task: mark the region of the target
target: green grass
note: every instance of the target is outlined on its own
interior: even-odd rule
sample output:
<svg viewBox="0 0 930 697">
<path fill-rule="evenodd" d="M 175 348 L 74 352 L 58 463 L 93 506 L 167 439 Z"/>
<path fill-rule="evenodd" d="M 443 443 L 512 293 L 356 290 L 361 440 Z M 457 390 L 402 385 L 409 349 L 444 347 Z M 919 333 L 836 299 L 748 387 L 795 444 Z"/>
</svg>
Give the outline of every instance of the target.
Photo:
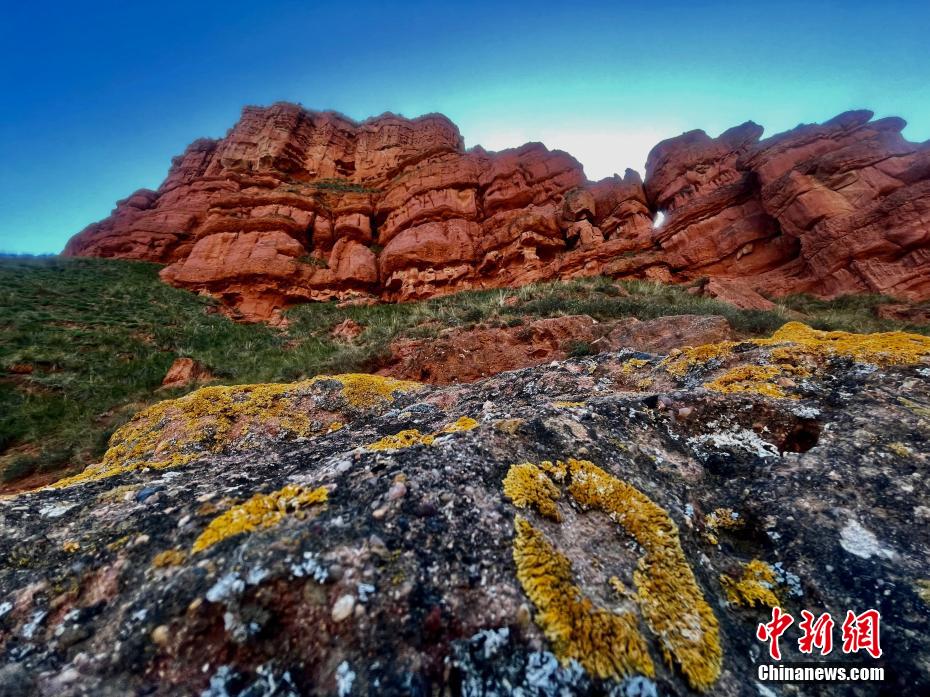
<svg viewBox="0 0 930 697">
<path fill-rule="evenodd" d="M 339 308 L 333 303 L 306 304 L 289 310 L 287 330 L 277 330 L 261 324 L 237 324 L 218 314 L 213 301 L 159 282 L 157 264 L 91 259 L 0 257 L 0 479 L 9 480 L 39 472 L 76 470 L 100 458 L 109 435 L 141 407 L 194 388 L 158 391 L 165 372 L 176 357 L 189 356 L 209 366 L 219 384 L 292 381 L 318 374 L 372 369 L 385 357 L 388 345 L 399 336 L 430 337 L 445 327 L 480 325 L 517 327 L 532 318 L 585 313 L 601 320 L 630 316 L 646 319 L 673 314 L 722 314 L 741 335 L 766 335 L 799 312 L 809 316 L 804 320 L 819 328 L 872 331 L 902 328 L 898 323 L 876 320 L 873 307 L 884 300 L 876 296 L 859 296 L 826 302 L 803 297 L 788 298 L 773 312 L 746 312 L 708 298 L 689 295 L 684 289 L 640 281 L 620 282 L 602 278 L 532 285 L 523 288 L 467 292 L 418 303 Z M 348 316 L 366 328 L 352 344 L 333 341 L 329 331 Z M 16 365 L 32 365 L 32 374 L 13 374 Z M 585 345 L 569 347 L 576 356 L 586 353 Z"/>
</svg>

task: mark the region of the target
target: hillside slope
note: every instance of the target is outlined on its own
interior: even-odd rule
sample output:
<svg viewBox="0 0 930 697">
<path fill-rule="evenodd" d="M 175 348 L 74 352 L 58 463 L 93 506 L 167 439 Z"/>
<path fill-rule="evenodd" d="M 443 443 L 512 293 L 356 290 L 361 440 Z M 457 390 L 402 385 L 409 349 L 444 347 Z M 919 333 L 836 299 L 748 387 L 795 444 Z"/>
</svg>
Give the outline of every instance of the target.
<svg viewBox="0 0 930 697">
<path fill-rule="evenodd" d="M 588 340 L 572 334 L 580 324 L 568 323 L 569 334 L 547 339 L 542 357 L 536 355 L 541 343 L 533 321 L 564 316 L 587 316 L 605 326 L 614 320 L 635 317 L 645 321 L 670 315 L 719 315 L 728 321 L 737 336 L 763 336 L 794 316 L 821 328 L 872 331 L 906 328 L 927 331 L 898 321 L 876 319 L 874 309 L 884 301 L 876 296 L 859 296 L 828 302 L 789 297 L 772 312 L 745 311 L 671 287 L 639 282 L 618 283 L 606 278 L 529 286 L 521 289 L 462 293 L 425 302 L 338 308 L 334 302 L 299 306 L 286 313 L 287 326 L 275 330 L 263 324 L 238 324 L 219 314 L 212 300 L 166 286 L 158 280 L 159 265 L 134 262 L 88 259 L 0 258 L 0 470 L 6 489 L 48 481 L 100 459 L 110 434 L 136 411 L 160 399 L 193 390 L 196 384 L 160 392 L 162 379 L 176 357 L 190 357 L 209 368 L 215 385 L 291 381 L 323 373 L 383 369 L 390 374 L 435 382 L 455 381 L 464 361 L 472 378 L 506 368 L 594 352 L 608 347 L 592 341 L 590 324 L 584 324 Z M 483 341 L 483 353 L 456 363 L 447 348 L 469 351 L 475 346 L 474 329 L 507 334 L 520 352 L 505 355 L 506 346 Z M 355 321 L 359 335 L 346 339 L 332 333 L 345 320 Z M 411 342 L 425 339 L 426 348 L 411 349 Z"/>
</svg>

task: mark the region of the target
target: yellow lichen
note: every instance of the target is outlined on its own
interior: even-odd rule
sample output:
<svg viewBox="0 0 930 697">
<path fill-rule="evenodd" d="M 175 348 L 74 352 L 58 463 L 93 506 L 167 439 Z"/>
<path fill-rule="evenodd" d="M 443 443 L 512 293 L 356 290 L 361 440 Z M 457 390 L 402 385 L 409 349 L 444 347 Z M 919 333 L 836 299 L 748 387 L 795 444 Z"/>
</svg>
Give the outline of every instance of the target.
<svg viewBox="0 0 930 697">
<path fill-rule="evenodd" d="M 738 529 L 744 526 L 744 521 L 731 508 L 718 508 L 705 516 L 704 522 L 707 527 L 713 530 L 728 529 Z"/>
<path fill-rule="evenodd" d="M 904 332 L 891 332 L 867 334 L 859 334 L 840 331 L 818 331 L 798 322 L 789 322 L 779 329 L 767 340 L 754 340 L 758 345 L 769 346 L 786 343 L 794 344 L 793 348 L 780 348 L 773 351 L 772 356 L 777 360 L 794 358 L 799 352 L 819 356 L 844 356 L 859 362 L 870 363 L 882 366 L 915 363 L 930 355 L 930 337 Z"/>
<path fill-rule="evenodd" d="M 616 576 L 609 577 L 609 584 L 616 594 L 622 598 L 633 597 L 633 595 L 623 582 Z"/>
<path fill-rule="evenodd" d="M 535 507 L 542 515 L 557 521 L 562 520 L 554 500 L 560 498 L 560 492 L 547 475 L 540 467 L 532 463 L 522 463 L 511 467 L 503 481 L 503 489 L 505 494 L 517 508 Z"/>
<path fill-rule="evenodd" d="M 359 409 L 369 408 L 383 402 L 393 402 L 395 393 L 404 393 L 422 389 L 424 385 L 417 382 L 397 379 L 378 375 L 366 374 L 343 374 L 332 376 L 319 376 L 312 379 L 311 383 L 326 379 L 332 379 L 338 381 L 342 386 L 341 395 L 352 406 Z"/>
<path fill-rule="evenodd" d="M 301 401 L 309 396 L 314 385 L 329 379 L 341 384 L 340 394 L 349 406 L 358 410 L 393 401 L 395 393 L 412 391 L 424 387 L 420 383 L 367 374 L 345 374 L 332 376 L 321 376 L 295 383 L 205 387 L 177 399 L 162 401 L 138 413 L 111 436 L 110 445 L 101 462 L 90 466 L 76 475 L 56 481 L 52 486 L 59 488 L 110 477 L 134 470 L 142 466 L 159 469 L 181 466 L 206 453 L 221 451 L 250 429 L 257 427 L 294 437 L 308 437 L 315 434 L 310 410 L 301 405 Z M 323 432 L 332 432 L 343 425 L 336 421 Z"/>
<path fill-rule="evenodd" d="M 395 434 L 387 436 L 365 446 L 369 451 L 390 450 L 411 447 L 415 445 L 432 445 L 438 436 L 471 430 L 479 426 L 478 421 L 470 417 L 462 416 L 454 422 L 448 424 L 438 431 L 431 434 L 423 434 L 417 429 L 411 429 L 403 430 Z"/>
<path fill-rule="evenodd" d="M 585 406 L 585 402 L 569 401 L 556 401 L 551 403 L 553 407 L 558 408 L 577 408 Z"/>
<path fill-rule="evenodd" d="M 67 553 L 74 553 L 80 550 L 80 544 L 76 540 L 70 539 L 63 542 L 62 546 L 62 550 Z"/>
<path fill-rule="evenodd" d="M 630 374 L 641 368 L 645 367 L 649 364 L 648 360 L 632 358 L 625 361 L 621 366 L 621 372 L 624 374 Z"/>
<path fill-rule="evenodd" d="M 777 582 L 775 571 L 767 564 L 760 560 L 753 560 L 743 566 L 742 575 L 738 580 L 726 575 L 720 575 L 720 582 L 724 590 L 729 603 L 744 607 L 754 607 L 757 603 L 771 607 L 779 606 L 779 600 L 774 592 Z"/>
<path fill-rule="evenodd" d="M 565 461 L 514 464 L 504 481 L 504 491 L 520 508 L 533 507 L 548 517 L 559 520 L 555 502 L 560 492 L 553 482 L 567 482 L 569 495 L 584 507 L 602 511 L 618 522 L 644 550 L 634 573 L 637 602 L 649 628 L 660 638 L 662 654 L 668 663 L 677 662 L 692 688 L 705 690 L 718 679 L 722 660 L 717 619 L 703 597 L 681 547 L 677 527 L 666 511 L 634 487 L 614 477 L 588 461 L 570 459 Z M 521 585 L 542 613 L 538 619 L 562 660 L 577 658 L 585 667 L 600 676 L 618 677 L 628 674 L 630 664 L 649 675 L 641 662 L 640 638 L 631 619 L 620 620 L 617 624 L 607 624 L 607 618 L 589 619 L 590 614 L 607 612 L 594 607 L 571 582 L 570 565 L 528 522 L 518 516 L 514 553 Z M 614 642 L 623 647 L 628 663 L 617 663 Z M 588 663 L 578 657 L 589 654 L 593 657 Z M 619 636 L 607 635 L 605 627 Z"/>
<path fill-rule="evenodd" d="M 698 365 L 702 365 L 713 359 L 718 359 L 728 356 L 737 342 L 726 341 L 717 343 L 701 345 L 694 347 L 688 347 L 678 352 L 672 353 L 659 364 L 670 374 L 679 377 L 683 376 L 692 368 Z"/>
<path fill-rule="evenodd" d="M 343 423 L 336 421 L 338 422 L 332 422 L 327 429 L 327 433 L 331 433 L 340 430 L 344 427 Z"/>
<path fill-rule="evenodd" d="M 175 549 L 170 549 L 159 553 L 152 559 L 152 567 L 161 568 L 171 566 L 177 566 L 185 562 L 186 556 L 183 551 Z"/>
<path fill-rule="evenodd" d="M 905 458 L 911 457 L 913 455 L 913 451 L 908 446 L 903 443 L 895 441 L 889 444 L 888 448 L 891 452 L 900 457 Z"/>
<path fill-rule="evenodd" d="M 802 356 L 817 358 L 846 357 L 859 362 L 875 364 L 881 366 L 916 363 L 930 355 L 930 337 L 902 332 L 860 334 L 838 331 L 820 331 L 798 322 L 789 322 L 776 331 L 770 338 L 753 339 L 742 343 L 772 348 L 771 357 L 777 363 L 792 365 Z M 729 357 L 738 342 L 726 341 L 718 343 L 686 348 L 667 357 L 662 364 L 669 373 L 676 376 L 683 376 L 693 367 L 704 364 L 711 360 Z"/>
<path fill-rule="evenodd" d="M 520 515 L 515 520 L 516 535 L 513 552 L 518 577 L 525 592 L 539 610 L 536 618 L 559 659 L 565 662 L 575 659 L 591 674 L 603 679 L 620 677 L 636 673 L 652 677 L 655 673 L 645 640 L 640 633 L 634 613 L 616 613 L 595 606 L 573 582 L 571 562 L 552 547 L 542 534 Z"/>
<path fill-rule="evenodd" d="M 909 411 L 922 418 L 930 420 L 930 408 L 927 407 L 905 397 L 899 396 L 898 399 L 899 403 L 906 407 Z"/>
<path fill-rule="evenodd" d="M 411 447 L 415 445 L 431 445 L 435 439 L 435 436 L 428 434 L 422 434 L 418 429 L 409 429 L 400 431 L 396 434 L 386 436 L 376 441 L 365 446 L 367 450 L 377 451 L 390 450 Z"/>
<path fill-rule="evenodd" d="M 473 430 L 479 426 L 479 422 L 473 418 L 465 416 L 462 416 L 454 422 L 446 425 L 442 430 L 443 433 L 452 433 Z"/>
<path fill-rule="evenodd" d="M 267 494 L 257 494 L 244 503 L 233 507 L 211 521 L 204 531 L 193 544 L 192 552 L 197 553 L 231 536 L 277 525 L 287 516 L 299 514 L 302 508 L 325 502 L 329 496 L 326 488 L 309 489 L 296 485 L 290 484 L 277 491 Z"/>
<path fill-rule="evenodd" d="M 725 393 L 751 392 L 775 398 L 784 398 L 788 396 L 784 391 L 774 380 L 782 375 L 781 367 L 776 365 L 768 366 L 745 365 L 733 368 L 710 382 L 704 383 L 704 387 L 718 392 Z"/>
<path fill-rule="evenodd" d="M 717 545 L 720 541 L 715 533 L 721 530 L 734 530 L 743 527 L 744 522 L 731 508 L 718 508 L 705 516 L 704 522 L 707 529 L 702 535 L 710 544 Z"/>
</svg>

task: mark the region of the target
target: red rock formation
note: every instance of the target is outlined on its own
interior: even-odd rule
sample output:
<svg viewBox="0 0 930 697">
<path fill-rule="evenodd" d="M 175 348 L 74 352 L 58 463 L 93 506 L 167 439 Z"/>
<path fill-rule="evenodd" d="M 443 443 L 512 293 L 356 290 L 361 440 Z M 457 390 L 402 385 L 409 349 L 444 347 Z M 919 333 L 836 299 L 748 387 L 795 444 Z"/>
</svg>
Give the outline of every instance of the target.
<svg viewBox="0 0 930 697">
<path fill-rule="evenodd" d="M 600 323 L 585 314 L 534 320 L 521 326 L 502 328 L 487 327 L 447 329 L 434 339 L 401 339 L 391 345 L 391 355 L 378 373 L 398 378 L 440 384 L 475 381 L 494 374 L 563 359 L 580 348 L 593 353 L 625 349 L 666 354 L 673 348 L 730 340 L 732 336 L 729 324 L 724 317 L 688 315 L 670 316 L 642 322 L 633 318 Z"/>
<path fill-rule="evenodd" d="M 761 308 L 769 296 L 803 291 L 826 297 L 852 292 L 881 292 L 912 300 L 930 298 L 930 146 L 906 142 L 901 119 L 872 120 L 869 112 L 848 112 L 822 125 L 804 126 L 761 141 L 762 128 L 750 122 L 712 138 L 697 130 L 658 144 L 649 155 L 645 187 L 635 171 L 591 183 L 571 155 L 534 143 L 492 154 L 478 148 L 466 151 L 456 126 L 443 116 L 430 115 L 410 120 L 389 113 L 358 124 L 342 116 L 282 103 L 266 108 L 246 107 L 238 124 L 221 140 L 197 140 L 174 163 L 159 191 L 140 190 L 119 203 L 110 217 L 85 229 L 69 242 L 64 254 L 142 259 L 168 264 L 161 274 L 168 283 L 213 294 L 248 319 L 270 319 L 289 304 L 314 300 L 412 300 L 462 289 L 518 285 L 539 280 L 601 274 L 676 282 L 713 277 L 703 288 L 722 298 Z M 666 215 L 662 226 L 652 224 L 659 210 Z"/>
<path fill-rule="evenodd" d="M 162 384 L 164 388 L 182 387 L 187 385 L 193 381 L 206 381 L 211 380 L 213 376 L 209 369 L 200 363 L 188 357 L 176 358 L 164 377 Z"/>
</svg>

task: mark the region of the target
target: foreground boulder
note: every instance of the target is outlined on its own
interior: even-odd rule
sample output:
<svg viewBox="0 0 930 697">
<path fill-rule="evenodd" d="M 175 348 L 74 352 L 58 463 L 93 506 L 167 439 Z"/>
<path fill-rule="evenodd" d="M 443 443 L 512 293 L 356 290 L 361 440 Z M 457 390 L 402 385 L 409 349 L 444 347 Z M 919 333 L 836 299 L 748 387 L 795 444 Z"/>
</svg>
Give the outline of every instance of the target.
<svg viewBox="0 0 930 697">
<path fill-rule="evenodd" d="M 706 286 L 711 294 L 747 307 L 764 307 L 767 295 L 806 292 L 825 297 L 868 290 L 913 300 L 930 298 L 930 145 L 906 142 L 901 118 L 872 119 L 872 112 L 858 111 L 761 140 L 762 128 L 750 122 L 714 138 L 696 130 L 657 144 L 648 157 L 645 185 L 634 171 L 590 183 L 575 158 L 536 142 L 492 154 L 478 147 L 467 150 L 455 124 L 437 113 L 410 120 L 390 113 L 358 123 L 336 113 L 311 111 L 283 102 L 266 108 L 248 107 L 224 139 L 198 139 L 176 159 L 158 191 L 140 190 L 120 202 L 109 218 L 89 226 L 69 241 L 65 255 L 139 259 L 168 264 L 161 277 L 170 284 L 213 294 L 245 319 L 278 320 L 280 309 L 298 302 L 335 299 L 413 300 L 464 289 L 523 285 L 534 281 L 602 274 L 679 283 L 708 277 L 729 281 Z"/>
<path fill-rule="evenodd" d="M 832 612 L 838 626 L 847 611 L 880 610 L 882 661 L 835 652 L 822 660 L 884 665 L 886 682 L 818 686 L 824 694 L 924 693 L 929 689 L 930 629 L 928 442 L 930 435 L 930 338 L 905 334 L 859 335 L 817 332 L 794 322 L 768 339 L 718 342 L 653 356 L 625 350 L 505 373 L 472 384 L 438 387 L 368 375 L 323 376 L 291 385 L 209 387 L 146 409 L 115 433 L 103 462 L 53 487 L 0 500 L 0 687 L 37 695 L 213 695 L 490 694 L 734 695 L 794 693 L 795 687 L 757 683 L 755 664 L 771 661 L 755 632 L 777 605 L 800 620 L 800 611 Z M 780 639 L 783 660 L 817 660 L 798 652 L 796 625 Z"/>
</svg>

